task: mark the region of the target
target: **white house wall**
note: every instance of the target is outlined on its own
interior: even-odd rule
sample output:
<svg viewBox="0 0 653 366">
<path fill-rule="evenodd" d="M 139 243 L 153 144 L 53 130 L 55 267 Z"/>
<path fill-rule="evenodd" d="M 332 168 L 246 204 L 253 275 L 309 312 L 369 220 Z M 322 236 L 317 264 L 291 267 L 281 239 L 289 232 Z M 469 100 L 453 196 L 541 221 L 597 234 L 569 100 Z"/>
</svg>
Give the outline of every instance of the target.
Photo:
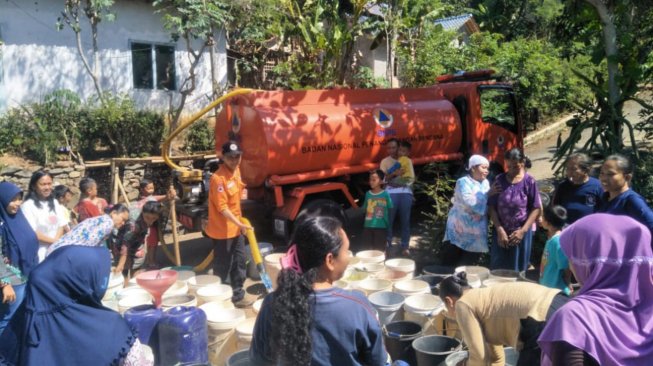
<svg viewBox="0 0 653 366">
<path fill-rule="evenodd" d="M 92 80 L 88 75 L 78 54 L 74 34 L 69 27 L 57 32 L 55 25 L 63 6 L 63 1 L 51 0 L 34 1 L 12 0 L 0 2 L 0 36 L 3 43 L 0 53 L 0 111 L 23 104 L 40 100 L 44 95 L 59 89 L 69 89 L 79 94 L 86 101 L 96 95 Z M 155 14 L 151 3 L 144 1 L 116 1 L 113 9 L 116 14 L 115 22 L 102 22 L 99 27 L 99 39 L 102 89 L 113 93 L 130 95 L 140 108 L 164 111 L 168 108 L 170 98 L 179 99 L 180 93 L 161 90 L 134 89 L 130 42 L 157 43 L 175 45 L 176 84 L 179 89 L 190 64 L 184 43 L 172 44 L 169 33 L 164 30 L 159 15 Z M 207 104 L 212 90 L 210 59 L 207 49 L 197 70 L 197 88 L 187 103 L 185 114 L 199 110 Z M 225 85 L 227 81 L 226 40 L 220 33 L 216 47 L 216 77 L 219 84 Z M 82 22 L 83 44 L 90 62 L 92 62 L 90 51 L 91 45 L 88 22 Z"/>
</svg>

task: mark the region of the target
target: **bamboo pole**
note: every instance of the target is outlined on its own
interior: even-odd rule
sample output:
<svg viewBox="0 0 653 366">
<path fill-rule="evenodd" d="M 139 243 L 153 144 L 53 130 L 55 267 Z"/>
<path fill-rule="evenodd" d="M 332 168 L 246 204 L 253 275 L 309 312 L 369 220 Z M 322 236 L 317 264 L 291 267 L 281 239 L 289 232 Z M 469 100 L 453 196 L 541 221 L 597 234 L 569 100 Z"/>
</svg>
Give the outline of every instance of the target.
<svg viewBox="0 0 653 366">
<path fill-rule="evenodd" d="M 111 202 L 112 204 L 116 204 L 118 200 L 118 185 L 117 180 L 119 179 L 118 175 L 119 170 L 117 168 L 115 163 L 112 158 L 111 165 L 111 178 L 112 182 L 111 187 L 112 187 L 111 194 Z"/>
<path fill-rule="evenodd" d="M 120 178 L 116 176 L 116 180 L 119 190 L 122 195 L 126 205 L 129 205 L 130 203 L 124 187 Z"/>
<path fill-rule="evenodd" d="M 176 204 L 176 200 L 174 197 L 170 202 L 170 214 L 172 230 L 172 234 L 174 247 L 175 261 L 177 266 L 181 266 L 181 260 L 179 242 L 177 230 Z M 175 189 L 171 184 L 170 189 Z"/>
</svg>

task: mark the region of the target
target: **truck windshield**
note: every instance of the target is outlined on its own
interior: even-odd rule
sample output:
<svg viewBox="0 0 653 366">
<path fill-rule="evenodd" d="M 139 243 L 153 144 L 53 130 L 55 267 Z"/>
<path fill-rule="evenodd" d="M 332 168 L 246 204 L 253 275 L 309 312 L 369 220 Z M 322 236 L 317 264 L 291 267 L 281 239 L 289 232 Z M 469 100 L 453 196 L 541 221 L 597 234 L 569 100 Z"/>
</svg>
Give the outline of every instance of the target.
<svg viewBox="0 0 653 366">
<path fill-rule="evenodd" d="M 491 123 L 506 129 L 514 133 L 517 133 L 517 125 L 515 117 L 515 107 L 512 90 L 505 88 L 491 87 L 479 87 L 480 98 L 481 102 L 482 118 L 483 122 L 487 123 Z"/>
</svg>

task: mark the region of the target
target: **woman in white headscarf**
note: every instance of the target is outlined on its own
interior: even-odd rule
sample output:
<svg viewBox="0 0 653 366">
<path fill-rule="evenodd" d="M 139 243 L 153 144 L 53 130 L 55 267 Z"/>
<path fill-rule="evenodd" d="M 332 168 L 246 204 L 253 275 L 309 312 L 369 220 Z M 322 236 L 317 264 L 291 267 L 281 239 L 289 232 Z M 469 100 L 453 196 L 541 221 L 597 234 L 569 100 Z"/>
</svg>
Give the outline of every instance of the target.
<svg viewBox="0 0 653 366">
<path fill-rule="evenodd" d="M 469 174 L 457 180 L 455 188 L 452 208 L 449 212 L 444 240 L 443 264 L 453 266 L 475 264 L 482 253 L 488 252 L 487 233 L 488 222 L 487 209 L 488 194 L 490 187 L 487 177 L 489 172 L 489 161 L 481 155 L 472 155 L 466 168 Z"/>
</svg>

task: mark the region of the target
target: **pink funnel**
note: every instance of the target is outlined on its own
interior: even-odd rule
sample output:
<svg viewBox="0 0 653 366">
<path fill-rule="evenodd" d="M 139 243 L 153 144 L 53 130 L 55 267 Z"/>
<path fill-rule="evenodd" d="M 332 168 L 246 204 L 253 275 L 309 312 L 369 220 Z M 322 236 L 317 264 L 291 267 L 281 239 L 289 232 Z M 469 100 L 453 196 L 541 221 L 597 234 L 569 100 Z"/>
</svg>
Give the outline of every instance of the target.
<svg viewBox="0 0 653 366">
<path fill-rule="evenodd" d="M 158 309 L 161 305 L 163 293 L 171 287 L 176 282 L 178 274 L 173 270 L 154 270 L 141 273 L 136 276 L 136 280 L 137 284 L 147 291 L 153 296 L 155 305 Z"/>
</svg>

